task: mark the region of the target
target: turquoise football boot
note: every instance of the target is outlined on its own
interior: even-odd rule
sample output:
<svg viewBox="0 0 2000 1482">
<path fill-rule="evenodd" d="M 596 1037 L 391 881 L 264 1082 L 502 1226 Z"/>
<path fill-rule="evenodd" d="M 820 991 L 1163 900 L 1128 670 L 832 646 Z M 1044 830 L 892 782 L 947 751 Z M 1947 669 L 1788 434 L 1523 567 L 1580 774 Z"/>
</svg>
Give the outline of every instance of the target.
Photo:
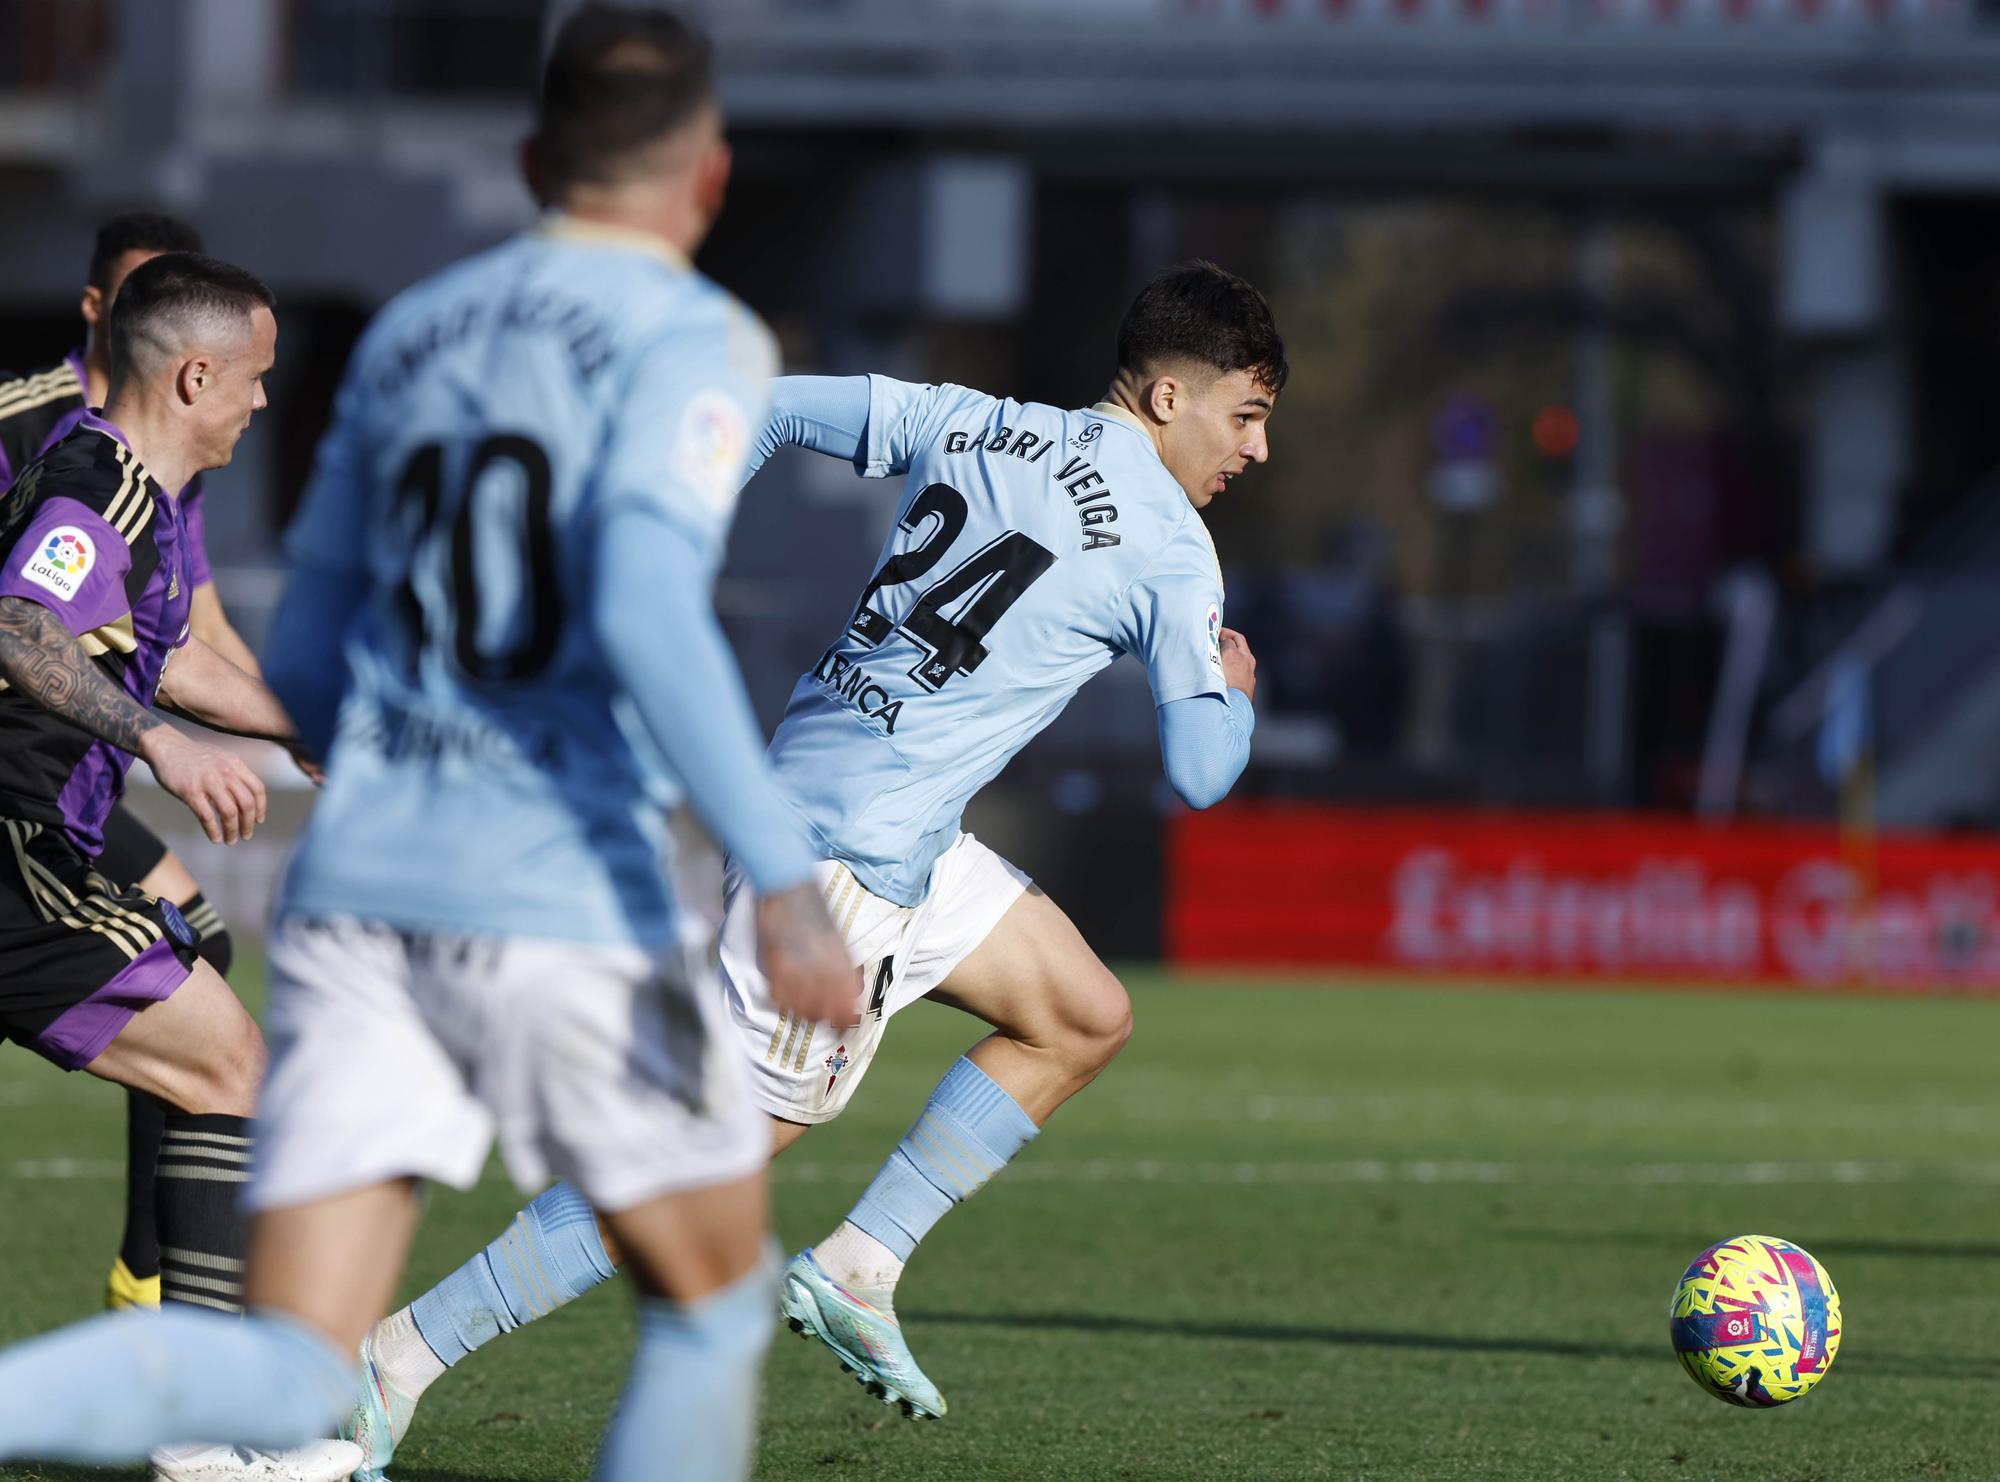
<svg viewBox="0 0 2000 1482">
<path fill-rule="evenodd" d="M 371 1331 L 361 1346 L 363 1392 L 355 1408 L 339 1430 L 340 1437 L 360 1447 L 364 1463 L 352 1473 L 353 1482 L 389 1482 L 383 1473 L 401 1439 L 407 1432 L 418 1401 L 393 1387 L 379 1371 L 375 1350 L 375 1333 Z"/>
<path fill-rule="evenodd" d="M 912 1418 L 942 1418 L 948 1409 L 945 1400 L 916 1363 L 893 1316 L 875 1308 L 833 1281 L 818 1265 L 809 1247 L 791 1259 L 782 1276 L 780 1312 L 793 1332 L 822 1342 L 867 1391 Z"/>
</svg>

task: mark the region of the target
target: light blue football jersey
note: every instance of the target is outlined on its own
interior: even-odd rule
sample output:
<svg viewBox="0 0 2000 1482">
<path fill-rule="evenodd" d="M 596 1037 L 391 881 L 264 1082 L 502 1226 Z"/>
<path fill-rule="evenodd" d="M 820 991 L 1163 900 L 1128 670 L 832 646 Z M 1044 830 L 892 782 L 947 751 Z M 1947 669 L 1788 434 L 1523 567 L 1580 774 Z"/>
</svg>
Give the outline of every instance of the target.
<svg viewBox="0 0 2000 1482">
<path fill-rule="evenodd" d="M 855 465 L 867 477 L 907 476 L 895 523 L 849 624 L 795 687 L 770 751 L 778 779 L 830 858 L 841 860 L 875 894 L 907 906 L 922 899 L 933 863 L 958 834 L 963 806 L 1097 673 L 1127 652 L 1145 663 L 1156 703 L 1225 691 L 1219 646 L 1224 587 L 1206 527 L 1136 420 L 1113 406 L 1074 410 L 1005 400 L 955 385 L 920 386 L 871 375 L 869 425 Z"/>
<path fill-rule="evenodd" d="M 305 503 L 287 541 L 295 560 L 352 572 L 368 593 L 346 643 L 350 674 L 323 790 L 290 871 L 280 909 L 299 914 L 350 915 L 407 927 L 653 944 L 673 939 L 676 915 L 665 871 L 666 815 L 681 791 L 593 641 L 596 522 L 620 501 L 641 501 L 665 516 L 719 565 L 754 429 L 764 420 L 776 355 L 769 332 L 730 296 L 653 240 L 554 217 L 542 227 L 436 274 L 398 297 L 373 322 L 352 356 Z M 659 631 L 663 665 L 671 666 L 676 634 Z M 633 624 L 662 627 L 639 599 Z"/>
</svg>

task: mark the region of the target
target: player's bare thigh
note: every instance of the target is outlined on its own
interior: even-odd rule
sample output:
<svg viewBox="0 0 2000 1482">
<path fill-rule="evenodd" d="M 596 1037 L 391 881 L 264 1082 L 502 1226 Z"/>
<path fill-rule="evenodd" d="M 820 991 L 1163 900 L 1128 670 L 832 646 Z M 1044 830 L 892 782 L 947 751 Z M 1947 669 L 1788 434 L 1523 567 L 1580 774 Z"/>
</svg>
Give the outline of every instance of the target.
<svg viewBox="0 0 2000 1482">
<path fill-rule="evenodd" d="M 177 906 L 185 906 L 202 889 L 191 873 L 172 851 L 168 851 L 136 885 L 139 890 L 158 899 L 169 900 Z"/>
<path fill-rule="evenodd" d="M 641 1291 L 680 1303 L 695 1302 L 743 1278 L 762 1261 L 769 1222 L 768 1175 L 761 1169 L 747 1177 L 720 1184 L 661 1195 L 627 1210 L 599 1215 L 600 1230 L 608 1230 L 619 1265 L 631 1270 Z"/>
<path fill-rule="evenodd" d="M 999 1034 L 976 1047 L 971 1056 L 1039 1123 L 1108 1063 L 1128 1039 L 1132 1024 L 1130 1000 L 1117 978 L 1099 959 L 1064 912 L 1038 888 L 1032 886 L 1019 897 L 984 941 L 952 971 L 930 997 L 961 1009 L 993 1026 Z"/>
<path fill-rule="evenodd" d="M 351 1354 L 392 1302 L 418 1218 L 419 1204 L 413 1180 L 401 1179 L 361 1188 L 305 1204 L 261 1212 L 251 1221 L 245 1295 L 251 1308 L 278 1310 L 309 1327 Z"/>
<path fill-rule="evenodd" d="M 168 997 L 141 1010 L 85 1069 L 95 1076 L 156 1096 L 170 1106 L 192 1114 L 252 1115 L 266 1062 L 265 1046 L 256 1024 L 219 975 L 207 963 L 198 961 L 188 979 Z"/>
</svg>

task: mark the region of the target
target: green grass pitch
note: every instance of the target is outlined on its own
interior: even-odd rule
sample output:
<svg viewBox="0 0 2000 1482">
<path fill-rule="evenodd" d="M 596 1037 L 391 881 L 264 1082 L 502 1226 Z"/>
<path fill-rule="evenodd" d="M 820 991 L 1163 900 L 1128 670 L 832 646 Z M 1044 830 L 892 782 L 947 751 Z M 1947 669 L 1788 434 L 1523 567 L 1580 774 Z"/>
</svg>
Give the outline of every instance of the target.
<svg viewBox="0 0 2000 1482">
<path fill-rule="evenodd" d="M 1130 974 L 1139 1028 L 1125 1056 L 1002 1177 L 940 1226 L 912 1264 L 899 1301 L 916 1353 L 951 1401 L 950 1419 L 918 1427 L 873 1402 L 818 1349 L 781 1332 L 768 1367 L 759 1478 L 1005 1478 L 1734 1479 L 1991 1478 L 2000 1475 L 2000 1080 L 2000 1003 L 1657 992 L 1498 992 L 1375 984 L 1285 986 L 1175 981 L 1146 970 Z M 10 1341 L 91 1311 L 117 1235 L 122 1118 L 117 1094 L 9 1047 L 1 1053 L 0 1340 Z M 608 1289 L 481 1353 L 434 1388 L 392 1473 L 397 1482 L 585 1478 L 631 1341 L 625 1294 Z M 1797 1240 L 1825 1261 L 1842 1293 L 1847 1327 L 1837 1363 L 1816 1393 L 1784 1411 L 1741 1412 L 1698 1393 L 1668 1352 L 1666 1304 L 1679 1270 L 1709 1241 L 1752 1231 Z M 855 1108 L 780 1161 L 777 1222 L 789 1248 L 829 1229 L 976 1026 L 951 1011 L 921 1004 L 899 1019 Z M 434 1199 L 404 1289 L 412 1294 L 500 1230 L 519 1200 L 496 1171 L 472 1193 Z"/>
</svg>

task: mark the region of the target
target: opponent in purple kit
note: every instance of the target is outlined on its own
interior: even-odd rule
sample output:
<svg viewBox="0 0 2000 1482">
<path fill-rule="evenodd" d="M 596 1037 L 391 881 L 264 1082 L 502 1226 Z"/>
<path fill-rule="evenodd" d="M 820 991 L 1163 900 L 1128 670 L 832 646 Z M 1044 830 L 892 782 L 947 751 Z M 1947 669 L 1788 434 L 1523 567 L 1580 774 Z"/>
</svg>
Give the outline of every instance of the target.
<svg viewBox="0 0 2000 1482">
<path fill-rule="evenodd" d="M 97 232 L 79 308 L 86 327 L 85 342 L 54 366 L 20 377 L 0 376 L 0 488 L 77 427 L 88 408 L 103 406 L 110 380 L 109 313 L 124 279 L 137 267 L 166 251 L 203 252 L 203 241 L 194 227 L 169 216 L 134 211 L 109 218 Z M 136 815 L 121 804 L 108 817 L 96 866 L 109 880 L 173 902 L 197 934 L 199 955 L 227 976 L 233 948 L 225 922 L 188 869 Z M 107 1307 L 157 1306 L 161 1297 L 161 1264 L 155 1209 L 155 1176 L 164 1112 L 152 1099 L 133 1092 L 128 1098 L 128 1159 L 124 1234 L 107 1283 Z M 258 675 L 256 659 L 228 620 L 215 589 L 204 541 L 202 485 L 198 475 L 179 495 L 191 588 L 189 620 L 193 634 L 240 668 Z"/>
<path fill-rule="evenodd" d="M 294 728 L 270 690 L 188 631 L 194 585 L 186 523 L 174 494 L 202 470 L 226 465 L 252 414 L 266 404 L 261 381 L 274 359 L 276 328 L 271 291 L 244 270 L 192 253 L 166 253 L 135 269 L 123 284 L 110 324 L 110 385 L 103 413 L 82 412 L 70 434 L 21 470 L 0 506 L 0 1023 L 0 1032 L 67 1070 L 82 1070 L 158 1099 L 168 1108 L 159 1164 L 158 1221 L 170 1302 L 240 1312 L 245 1239 L 236 1196 L 248 1176 L 253 1111 L 266 1057 L 259 1030 L 213 967 L 199 957 L 197 935 L 173 904 L 109 879 L 93 865 L 133 756 L 143 756 L 164 788 L 187 805 L 212 841 L 245 840 L 265 817 L 265 787 L 245 762 L 168 726 L 156 705 L 222 731 L 291 743 Z M 282 1454 L 189 1444 L 154 1453 L 154 1475 L 175 1482 L 251 1476 L 263 1482 L 335 1482 L 361 1458 L 347 1443 L 327 1442 Z"/>
</svg>

